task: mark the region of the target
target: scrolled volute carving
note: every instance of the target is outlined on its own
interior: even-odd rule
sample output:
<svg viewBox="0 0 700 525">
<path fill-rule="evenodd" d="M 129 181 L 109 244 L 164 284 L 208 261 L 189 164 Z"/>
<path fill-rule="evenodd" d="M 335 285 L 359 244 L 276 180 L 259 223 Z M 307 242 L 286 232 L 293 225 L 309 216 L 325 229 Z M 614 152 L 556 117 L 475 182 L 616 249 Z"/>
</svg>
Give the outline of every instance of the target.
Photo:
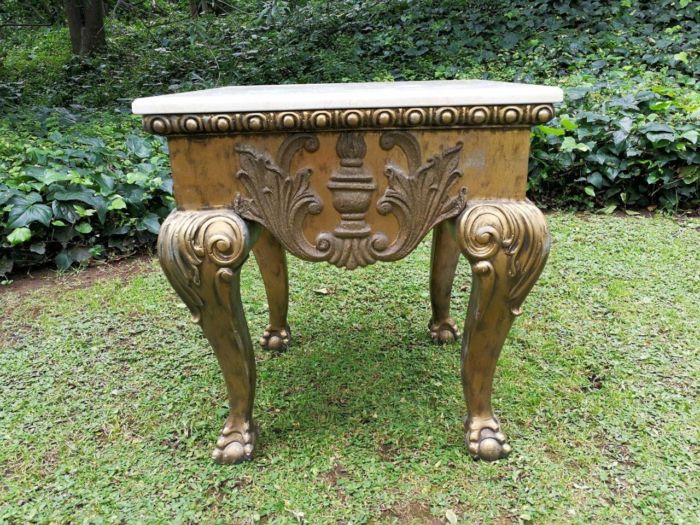
<svg viewBox="0 0 700 525">
<path fill-rule="evenodd" d="M 170 282 L 188 307 L 195 322 L 199 323 L 201 319 L 201 311 L 205 304 L 205 295 L 202 291 L 203 267 L 207 263 L 213 270 L 213 276 L 216 293 L 215 297 L 220 306 L 230 308 L 225 289 L 248 255 L 248 232 L 244 221 L 230 210 L 181 211 L 175 209 L 163 223 L 158 239 L 157 249 L 160 261 Z"/>
<path fill-rule="evenodd" d="M 516 316 L 521 313 L 521 305 L 542 271 L 550 249 L 550 238 L 545 218 L 539 209 L 530 202 L 502 201 L 484 201 L 470 204 L 458 218 L 458 241 L 482 287 L 481 302 L 476 314 L 478 318 L 486 309 L 497 290 L 504 294 L 511 313 Z M 504 271 L 496 271 L 495 265 L 504 265 Z"/>
</svg>

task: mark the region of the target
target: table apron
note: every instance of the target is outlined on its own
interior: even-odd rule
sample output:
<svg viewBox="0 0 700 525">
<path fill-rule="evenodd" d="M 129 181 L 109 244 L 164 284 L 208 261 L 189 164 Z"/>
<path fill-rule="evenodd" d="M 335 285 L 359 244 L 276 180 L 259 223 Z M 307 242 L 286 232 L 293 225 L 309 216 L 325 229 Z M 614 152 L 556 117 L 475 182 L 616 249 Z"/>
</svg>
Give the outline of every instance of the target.
<svg viewBox="0 0 700 525">
<path fill-rule="evenodd" d="M 525 199 L 529 146 L 529 128 L 497 127 L 457 129 L 354 131 L 295 133 L 175 135 L 168 137 L 176 202 L 179 210 L 229 208 L 246 220 L 258 223 L 273 234 L 289 252 L 305 260 L 320 261 L 351 269 L 380 261 L 398 260 L 408 255 L 434 225 L 456 217 L 470 202 L 501 199 L 521 201 Z"/>
</svg>

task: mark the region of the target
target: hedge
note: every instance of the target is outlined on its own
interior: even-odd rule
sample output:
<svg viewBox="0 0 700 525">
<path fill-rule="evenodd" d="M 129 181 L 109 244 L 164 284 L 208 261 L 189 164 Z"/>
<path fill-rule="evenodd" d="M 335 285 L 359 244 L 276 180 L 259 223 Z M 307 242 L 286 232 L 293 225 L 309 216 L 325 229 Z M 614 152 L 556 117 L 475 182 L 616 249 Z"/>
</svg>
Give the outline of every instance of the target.
<svg viewBox="0 0 700 525">
<path fill-rule="evenodd" d="M 561 85 L 567 94 L 555 120 L 533 131 L 528 194 L 541 206 L 593 210 L 609 213 L 617 209 L 658 209 L 669 213 L 696 212 L 700 206 L 700 163 L 698 159 L 698 131 L 700 127 L 700 65 L 696 55 L 700 34 L 700 3 L 683 0 L 591 2 L 502 0 L 492 2 L 405 0 L 272 1 L 248 0 L 237 3 L 235 14 L 182 19 L 183 3 L 158 2 L 162 24 L 132 16 L 107 18 L 108 51 L 94 58 L 71 58 L 66 28 L 56 27 L 12 31 L 0 28 L 0 106 L 0 275 L 49 262 L 61 269 L 96 258 L 120 257 L 152 244 L 161 220 L 173 206 L 166 145 L 162 139 L 142 133 L 138 117 L 129 115 L 128 104 L 132 97 L 230 84 L 476 78 Z"/>
</svg>

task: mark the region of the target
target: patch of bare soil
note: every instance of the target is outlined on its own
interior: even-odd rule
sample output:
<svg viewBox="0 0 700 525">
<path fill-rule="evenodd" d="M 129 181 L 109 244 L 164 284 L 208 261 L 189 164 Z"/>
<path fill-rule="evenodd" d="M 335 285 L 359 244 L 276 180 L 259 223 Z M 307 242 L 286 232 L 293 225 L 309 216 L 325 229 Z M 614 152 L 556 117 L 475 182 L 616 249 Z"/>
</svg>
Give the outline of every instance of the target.
<svg viewBox="0 0 700 525">
<path fill-rule="evenodd" d="M 426 503 L 418 501 L 403 501 L 389 508 L 382 510 L 382 519 L 389 518 L 395 518 L 399 523 L 414 524 L 437 525 L 442 525 L 447 522 L 433 516 L 428 505 Z"/>
<path fill-rule="evenodd" d="M 54 269 L 46 268 L 13 275 L 11 279 L 11 283 L 0 287 L 0 293 L 11 292 L 20 296 L 39 290 L 44 290 L 56 287 L 66 290 L 86 288 L 103 279 L 118 278 L 125 282 L 135 275 L 153 271 L 153 255 L 143 254 L 119 260 L 101 263 L 63 273 L 58 272 Z"/>
</svg>

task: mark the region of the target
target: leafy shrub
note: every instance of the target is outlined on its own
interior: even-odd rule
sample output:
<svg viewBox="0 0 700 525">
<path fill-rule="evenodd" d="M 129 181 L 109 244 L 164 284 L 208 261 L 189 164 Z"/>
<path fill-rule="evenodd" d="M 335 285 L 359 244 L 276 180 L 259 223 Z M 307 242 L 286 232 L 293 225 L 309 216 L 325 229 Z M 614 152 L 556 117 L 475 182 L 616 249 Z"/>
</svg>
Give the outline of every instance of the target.
<svg viewBox="0 0 700 525">
<path fill-rule="evenodd" d="M 159 230 L 159 222 L 173 206 L 172 185 L 164 140 L 157 137 L 145 137 L 138 132 L 139 119 L 126 115 L 103 115 L 85 124 L 78 121 L 77 116 L 66 110 L 44 110 L 38 115 L 15 115 L 12 120 L 0 121 L 0 220 L 0 276 L 12 270 L 53 261 L 58 268 L 65 269 L 75 262 L 133 252 L 138 248 L 152 243 Z"/>
<path fill-rule="evenodd" d="M 8 46 L 4 51 L 4 58 L 0 50 L 2 61 L 0 68 L 0 85 L 5 82 L 14 85 L 14 89 L 20 93 L 30 94 L 32 105 L 51 103 L 55 102 L 54 98 L 55 92 L 50 86 L 47 90 L 47 79 L 59 80 L 63 84 L 65 77 L 65 66 L 71 56 L 71 51 L 67 28 L 42 28 L 35 31 L 30 45 L 19 47 Z M 0 100 L 0 109 L 4 105 Z"/>
<path fill-rule="evenodd" d="M 70 57 L 67 30 L 59 26 L 18 31 L 0 28 L 0 112 L 0 204 L 0 273 L 53 260 L 61 269 L 74 261 L 129 252 L 152 241 L 159 221 L 172 206 L 165 144 L 140 132 L 138 119 L 115 110 L 134 97 L 222 85 L 309 82 L 477 78 L 561 85 L 568 93 L 553 122 L 534 129 L 528 194 L 540 204 L 611 211 L 617 207 L 658 207 L 669 212 L 700 207 L 698 144 L 700 106 L 697 44 L 700 40 L 700 3 L 687 0 L 636 1 L 468 0 L 393 0 L 385 3 L 372 0 L 247 0 L 228 4 L 233 12 L 225 16 L 183 17 L 189 3 L 187 1 L 129 2 L 133 9 L 107 18 L 108 50 L 95 57 Z M 158 15 L 139 16 L 156 3 Z M 51 2 L 44 2 L 48 19 L 55 15 Z M 26 4 L 13 0 L 8 7 L 16 11 Z M 36 105 L 70 108 L 50 110 Z"/>
<path fill-rule="evenodd" d="M 680 207 L 700 207 L 700 156 L 698 116 L 700 96 L 694 83 L 676 88 L 646 84 L 642 78 L 623 82 L 608 82 L 568 89 L 564 103 L 553 122 L 535 128 L 533 135 L 529 182 L 530 195 L 538 202 L 559 206 L 567 205 L 577 208 L 603 207 L 605 211 L 612 212 L 617 206 L 624 207 L 676 210 Z"/>
</svg>

